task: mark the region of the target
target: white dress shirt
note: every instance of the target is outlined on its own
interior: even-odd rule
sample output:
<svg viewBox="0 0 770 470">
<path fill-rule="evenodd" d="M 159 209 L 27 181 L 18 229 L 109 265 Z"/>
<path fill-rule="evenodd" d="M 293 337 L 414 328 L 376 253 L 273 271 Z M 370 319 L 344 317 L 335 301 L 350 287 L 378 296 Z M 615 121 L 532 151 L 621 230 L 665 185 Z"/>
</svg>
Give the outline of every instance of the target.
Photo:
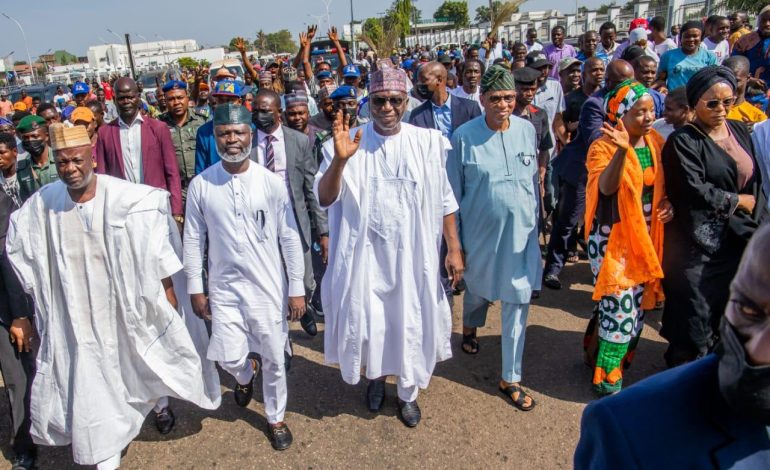
<svg viewBox="0 0 770 470">
<path fill-rule="evenodd" d="M 126 179 L 134 183 L 143 183 L 142 155 L 141 134 L 141 126 L 143 119 L 141 113 L 137 113 L 133 121 L 129 124 L 125 123 L 122 118 L 118 118 L 119 122 L 121 147 L 124 166 L 124 174 Z"/>
<path fill-rule="evenodd" d="M 274 156 L 274 173 L 283 179 L 290 194 L 289 180 L 287 170 L 287 163 L 285 139 L 282 126 L 278 126 L 278 128 L 271 134 L 274 139 L 272 143 Z M 261 166 L 266 166 L 265 153 L 268 135 L 260 130 L 257 130 L 256 137 L 257 141 L 253 148 L 251 156 L 252 160 L 257 162 Z"/>
</svg>

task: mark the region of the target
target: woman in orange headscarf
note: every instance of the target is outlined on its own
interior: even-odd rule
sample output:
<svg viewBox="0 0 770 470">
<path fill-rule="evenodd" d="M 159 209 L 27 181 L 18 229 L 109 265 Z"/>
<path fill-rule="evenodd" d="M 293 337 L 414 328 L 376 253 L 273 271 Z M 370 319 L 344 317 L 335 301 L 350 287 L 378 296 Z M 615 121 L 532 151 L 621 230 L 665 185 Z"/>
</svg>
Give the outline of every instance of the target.
<svg viewBox="0 0 770 470">
<path fill-rule="evenodd" d="M 673 219 L 673 210 L 665 195 L 663 172 L 660 157 L 664 140 L 652 127 L 655 117 L 654 103 L 646 88 L 636 81 L 628 80 L 619 85 L 605 97 L 605 107 L 609 121 L 601 130 L 604 135 L 591 145 L 587 156 L 588 180 L 586 192 L 585 231 L 588 235 L 588 254 L 594 278 L 593 298 L 597 303 L 584 342 L 587 359 L 594 368 L 593 383 L 595 390 L 602 395 L 614 393 L 622 388 L 622 370 L 630 363 L 643 326 L 644 311 L 653 308 L 663 298 L 660 280 L 663 276 L 661 265 L 663 241 L 663 224 Z"/>
</svg>

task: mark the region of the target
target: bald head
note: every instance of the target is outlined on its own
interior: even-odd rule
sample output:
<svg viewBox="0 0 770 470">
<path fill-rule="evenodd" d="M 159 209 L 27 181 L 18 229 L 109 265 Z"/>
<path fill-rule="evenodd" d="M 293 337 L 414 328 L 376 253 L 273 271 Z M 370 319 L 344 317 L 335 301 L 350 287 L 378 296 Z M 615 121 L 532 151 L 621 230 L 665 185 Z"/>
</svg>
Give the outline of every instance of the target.
<svg viewBox="0 0 770 470">
<path fill-rule="evenodd" d="M 725 314 L 730 324 L 734 327 L 739 338 L 745 340 L 744 346 L 748 360 L 755 365 L 770 365 L 770 289 L 766 286 L 770 285 L 770 265 L 767 254 L 770 253 L 770 225 L 764 225 L 755 232 L 745 250 L 739 267 L 730 287 L 730 300 Z"/>
<path fill-rule="evenodd" d="M 606 85 L 609 90 L 614 89 L 619 84 L 624 81 L 634 77 L 634 70 L 631 64 L 624 60 L 612 60 L 607 67 L 606 74 Z"/>
<path fill-rule="evenodd" d="M 420 68 L 420 74 L 426 74 L 426 76 L 430 76 L 438 78 L 445 82 L 447 77 L 447 71 L 445 67 L 438 62 L 434 61 L 428 63 L 424 65 Z"/>
<path fill-rule="evenodd" d="M 136 82 L 132 78 L 128 77 L 122 77 L 115 81 L 114 88 L 115 91 L 134 91 L 138 93 L 138 87 Z"/>
<path fill-rule="evenodd" d="M 446 98 L 447 71 L 445 67 L 437 61 L 427 63 L 420 67 L 417 79 L 418 90 L 421 87 L 426 89 L 426 93 L 432 93 L 432 98 L 434 102 L 438 101 L 440 105 Z M 427 94 L 425 97 L 429 97 Z"/>
</svg>

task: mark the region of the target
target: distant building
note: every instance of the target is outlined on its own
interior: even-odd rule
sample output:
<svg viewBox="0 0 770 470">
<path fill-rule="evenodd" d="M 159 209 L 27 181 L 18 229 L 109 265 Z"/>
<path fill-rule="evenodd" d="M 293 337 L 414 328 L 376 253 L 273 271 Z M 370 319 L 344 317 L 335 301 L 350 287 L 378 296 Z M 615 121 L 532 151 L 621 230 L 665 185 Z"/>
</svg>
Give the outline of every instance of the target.
<svg viewBox="0 0 770 470">
<path fill-rule="evenodd" d="M 158 65 L 163 65 L 171 61 L 166 57 L 183 53 L 191 54 L 199 50 L 197 42 L 191 38 L 181 40 L 166 40 L 150 42 L 132 42 L 131 46 L 135 63 L 154 63 Z M 92 69 L 123 70 L 130 68 L 127 47 L 123 44 L 104 44 L 89 47 L 87 53 L 88 63 Z"/>
</svg>

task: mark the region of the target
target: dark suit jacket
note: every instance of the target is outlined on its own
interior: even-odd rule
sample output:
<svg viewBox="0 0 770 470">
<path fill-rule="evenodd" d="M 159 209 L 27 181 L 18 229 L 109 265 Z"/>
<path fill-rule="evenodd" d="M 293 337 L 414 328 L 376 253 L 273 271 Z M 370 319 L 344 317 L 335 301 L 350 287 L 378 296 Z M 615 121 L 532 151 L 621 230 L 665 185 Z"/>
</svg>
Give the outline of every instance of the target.
<svg viewBox="0 0 770 470">
<path fill-rule="evenodd" d="M 574 469 L 770 469 L 770 438 L 765 424 L 735 414 L 726 404 L 718 389 L 718 358 L 714 354 L 692 363 L 660 373 L 637 384 L 616 395 L 592 402 L 584 411 L 581 427 L 581 435 L 574 458 Z"/>
<path fill-rule="evenodd" d="M 174 146 L 167 125 L 146 115 L 141 125 L 142 169 L 143 173 L 143 184 L 167 190 L 170 194 L 171 211 L 175 215 L 180 215 L 184 213 L 182 201 L 181 181 Z M 99 129 L 96 149 L 97 167 L 97 173 L 110 175 L 118 178 L 125 179 L 124 166 L 120 136 L 119 120 L 117 119 Z"/>
<path fill-rule="evenodd" d="M 318 167 L 313 151 L 313 146 L 310 142 L 307 135 L 282 125 L 286 149 L 287 171 L 289 180 L 290 194 L 293 204 L 296 219 L 304 249 L 306 252 L 313 243 L 311 227 L 315 229 L 318 234 L 328 234 L 328 224 L 326 212 L 320 206 L 313 191 L 314 182 Z"/>
<path fill-rule="evenodd" d="M 24 291 L 12 267 L 6 251 L 6 239 L 11 213 L 19 208 L 11 197 L 7 195 L 4 191 L 0 190 L 0 321 L 3 325 L 10 326 L 14 319 L 27 316 L 31 318 L 34 312 L 31 299 Z M 0 339 L 7 341 L 7 337 Z"/>
<path fill-rule="evenodd" d="M 450 108 L 451 112 L 452 129 L 456 130 L 463 124 L 480 115 L 481 115 L 481 109 L 477 102 L 464 98 L 452 95 Z M 409 123 L 418 127 L 433 129 L 437 128 L 434 120 L 431 100 L 427 100 L 412 111 L 409 118 Z"/>
<path fill-rule="evenodd" d="M 580 109 L 577 134 L 564 148 L 553 161 L 552 165 L 554 173 L 561 179 L 578 188 L 584 187 L 587 181 L 586 156 L 591 143 L 601 136 L 601 129 L 606 117 L 603 101 L 608 90 L 602 88 L 586 100 Z"/>
</svg>

